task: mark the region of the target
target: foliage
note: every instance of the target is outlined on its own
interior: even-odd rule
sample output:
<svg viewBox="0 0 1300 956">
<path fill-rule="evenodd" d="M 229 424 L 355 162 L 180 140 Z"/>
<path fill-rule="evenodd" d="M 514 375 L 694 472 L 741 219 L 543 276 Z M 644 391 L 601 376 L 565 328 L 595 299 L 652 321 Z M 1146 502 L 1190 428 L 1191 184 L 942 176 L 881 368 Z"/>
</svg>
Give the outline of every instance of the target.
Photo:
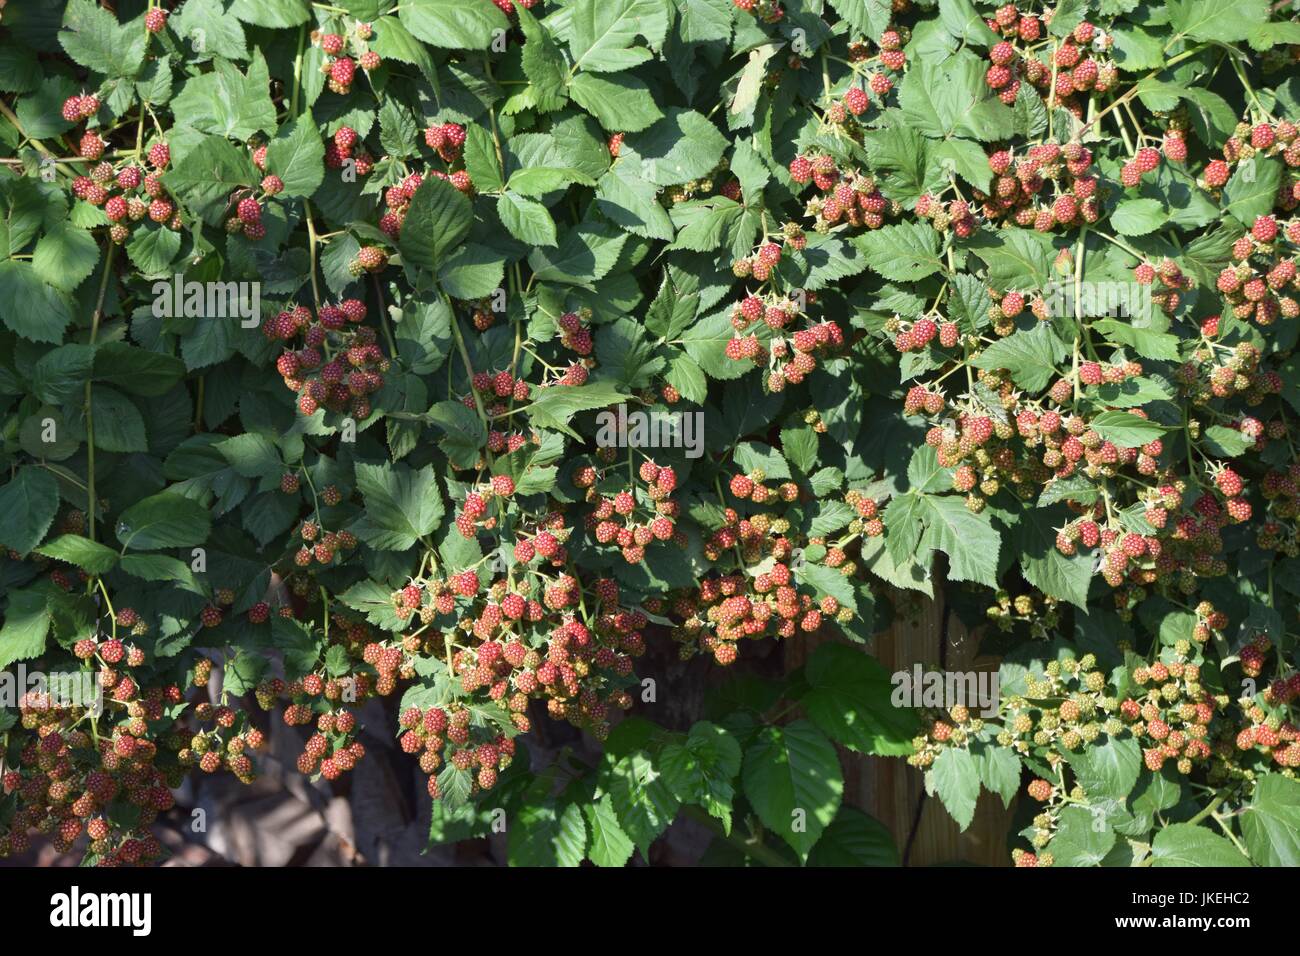
<svg viewBox="0 0 1300 956">
<path fill-rule="evenodd" d="M 718 859 L 770 865 L 893 865 L 900 855 L 884 826 L 845 805 L 841 751 L 907 758 L 963 828 L 985 789 L 1019 809 L 1009 855 L 1019 865 L 1296 865 L 1300 855 L 1295 665 L 1300 476 L 1290 418 L 1299 413 L 1300 223 L 1300 24 L 1284 5 L 1223 0 L 885 3 L 857 0 L 188 0 L 173 10 L 155 0 L 59 0 L 0 11 L 0 395 L 5 421 L 0 498 L 0 664 L 101 679 L 105 713 L 35 692 L 0 709 L 0 855 L 23 849 L 35 829 L 67 848 L 86 833 L 89 863 L 151 862 L 162 850 L 148 828 L 187 772 L 255 774 L 267 709 L 304 730 L 300 771 L 332 781 L 364 759 L 356 714 L 367 698 L 392 698 L 401 748 L 417 758 L 435 803 L 433 841 L 481 835 L 506 810 L 512 864 L 624 866 L 686 814 L 715 829 Z M 926 596 L 956 607 L 1002 659 L 999 696 L 985 712 L 952 700 L 898 700 L 870 640 Z M 691 726 L 661 727 L 636 662 L 651 648 L 731 666 L 758 640 L 807 642 L 807 665 L 778 679 L 740 667 Z M 567 721 L 604 745 L 595 766 L 570 751 L 534 767 L 525 744 L 536 722 Z"/>
</svg>

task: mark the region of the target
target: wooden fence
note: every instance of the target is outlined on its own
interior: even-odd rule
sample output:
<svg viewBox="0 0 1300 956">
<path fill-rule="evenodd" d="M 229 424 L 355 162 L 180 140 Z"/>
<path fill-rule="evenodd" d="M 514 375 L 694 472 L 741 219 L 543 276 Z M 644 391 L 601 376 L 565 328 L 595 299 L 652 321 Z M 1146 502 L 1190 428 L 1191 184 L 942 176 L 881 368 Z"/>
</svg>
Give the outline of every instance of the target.
<svg viewBox="0 0 1300 956">
<path fill-rule="evenodd" d="M 909 766 L 903 758 L 885 758 L 859 755 L 841 748 L 841 761 L 845 774 L 845 802 L 871 815 L 890 828 L 905 866 L 920 866 L 959 863 L 1005 867 L 1010 863 L 1006 839 L 1014 808 L 1004 808 L 1000 798 L 982 790 L 971 825 L 962 833 L 936 797 L 925 796 L 922 772 Z M 917 663 L 936 667 L 942 660 L 946 670 L 995 670 L 998 659 L 977 655 L 977 640 L 953 612 L 943 604 L 942 591 L 936 600 L 924 602 L 918 621 L 896 620 L 888 630 L 876 635 L 870 649 L 889 672 L 908 670 Z M 786 667 L 791 670 L 803 664 L 814 646 L 826 639 L 812 636 L 786 642 Z"/>
</svg>

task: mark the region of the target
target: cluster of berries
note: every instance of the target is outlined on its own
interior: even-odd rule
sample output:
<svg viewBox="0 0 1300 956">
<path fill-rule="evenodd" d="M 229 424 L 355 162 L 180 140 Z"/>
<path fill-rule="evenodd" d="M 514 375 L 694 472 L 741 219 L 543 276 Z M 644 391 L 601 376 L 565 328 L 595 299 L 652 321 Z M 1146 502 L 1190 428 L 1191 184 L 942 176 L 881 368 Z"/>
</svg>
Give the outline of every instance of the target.
<svg viewBox="0 0 1300 956">
<path fill-rule="evenodd" d="M 855 170 L 840 171 L 829 155 L 800 156 L 790 163 L 789 174 L 796 184 L 803 185 L 811 181 L 822 192 L 806 201 L 804 214 L 814 219 L 814 231 L 825 234 L 834 226 L 843 223 L 856 228 L 877 229 L 885 225 L 886 215 L 897 215 L 900 210 L 898 204 L 887 199 L 880 191 L 874 177 Z"/>
<path fill-rule="evenodd" d="M 212 724 L 211 729 L 198 729 L 178 753 L 176 758 L 182 767 L 196 767 L 205 773 L 215 773 L 223 769 L 232 773 L 241 783 L 251 784 L 257 776 L 250 753 L 264 748 L 266 742 L 263 732 L 249 722 L 248 715 L 225 705 L 216 706 L 207 702 L 201 702 L 194 707 L 195 720 L 200 724 Z M 206 659 L 200 659 L 196 664 L 195 686 L 205 686 L 212 663 Z"/>
<path fill-rule="evenodd" d="M 926 193 L 919 197 L 915 206 L 915 212 L 921 218 L 929 221 L 937 231 L 944 232 L 951 228 L 958 238 L 967 238 L 973 234 L 978 225 L 971 209 L 970 203 L 963 199 L 955 199 L 947 203 Z"/>
<path fill-rule="evenodd" d="M 168 195 L 162 182 L 161 173 L 170 161 L 170 151 L 165 143 L 155 143 L 146 156 L 152 171 L 146 172 L 136 163 L 128 163 L 116 168 L 107 161 L 101 161 L 92 166 L 87 175 L 76 177 L 72 184 L 73 195 L 91 205 L 101 207 L 110 224 L 109 235 L 114 243 L 123 243 L 130 237 L 132 225 L 147 217 L 165 228 L 180 230 L 183 222 L 175 204 Z"/>
<path fill-rule="evenodd" d="M 585 500 L 594 506 L 584 519 L 585 527 L 598 544 L 617 546 L 628 564 L 637 564 L 645 559 L 647 547 L 656 542 L 672 542 L 679 547 L 686 547 L 686 537 L 675 527 L 674 519 L 678 517 L 680 505 L 669 498 L 678 483 L 674 469 L 646 459 L 639 467 L 639 476 L 644 486 L 624 487 L 614 493 L 602 492 L 599 488 L 617 480 L 610 475 L 602 476 L 592 464 L 581 467 L 574 474 L 573 483 L 585 493 Z"/>
<path fill-rule="evenodd" d="M 515 481 L 508 475 L 496 475 L 491 478 L 489 482 L 468 491 L 459 514 L 455 517 L 455 527 L 464 538 L 472 540 L 477 536 L 480 526 L 487 531 L 496 527 L 497 515 L 488 513 L 492 503 L 508 498 L 515 493 Z M 499 504 L 499 510 L 504 510 L 504 504 Z"/>
<path fill-rule="evenodd" d="M 1026 631 L 1031 639 L 1050 640 L 1060 624 L 1059 600 L 1051 595 L 1024 593 L 1013 596 L 1008 591 L 1000 589 L 996 594 L 994 603 L 986 608 L 985 617 L 1002 632 L 1009 632 L 1020 626 Z"/>
<path fill-rule="evenodd" d="M 1102 210 L 1097 178 L 1090 173 L 1093 158 L 1090 150 L 1076 141 L 1063 144 L 1047 143 L 1031 146 L 1024 157 L 1018 159 L 1008 150 L 997 150 L 988 157 L 988 164 L 993 175 L 988 195 L 976 189 L 973 194 L 984 217 L 992 221 L 1007 220 L 1021 227 L 1047 232 L 1059 226 L 1066 227 L 1098 221 Z M 958 236 L 962 235 L 958 216 L 951 214 Z"/>
<path fill-rule="evenodd" d="M 884 69 L 895 72 L 902 71 L 906 62 L 905 45 L 911 38 L 911 30 L 904 26 L 889 26 L 882 33 L 877 43 L 878 51 L 873 54 L 871 45 L 866 39 L 853 39 L 848 44 L 848 59 L 850 63 L 857 64 L 865 63 L 877 56 Z M 901 10 L 901 3 L 893 3 L 893 10 Z"/>
<path fill-rule="evenodd" d="M 764 242 L 753 255 L 734 260 L 732 266 L 733 274 L 738 278 L 752 277 L 760 282 L 766 282 L 780 262 L 782 254 L 782 246 L 772 242 Z M 806 239 L 791 240 L 787 237 L 786 242 L 796 249 L 806 245 Z M 797 233 L 802 238 L 802 229 Z"/>
<path fill-rule="evenodd" d="M 495 733 L 475 725 L 470 710 L 456 702 L 446 707 L 434 706 L 422 711 L 416 707 L 409 707 L 399 716 L 400 745 L 404 752 L 417 755 L 421 771 L 428 775 L 427 788 L 432 799 L 440 799 L 452 776 L 457 774 L 471 775 L 470 792 L 475 793 L 490 789 L 496 785 L 499 772 L 510 766 L 515 752 L 514 740 L 505 734 Z"/>
<path fill-rule="evenodd" d="M 356 152 L 356 148 L 361 139 L 355 129 L 347 125 L 339 127 L 326 143 L 324 160 L 328 169 L 342 169 L 351 161 L 353 171 L 359 176 L 365 176 L 374 170 L 374 159 L 363 147 L 360 152 Z M 257 160 L 256 152 L 253 159 Z"/>
<path fill-rule="evenodd" d="M 188 740 L 181 687 L 173 683 L 149 683 L 144 651 L 114 638 L 102 640 L 92 637 L 77 641 L 73 654 L 82 661 L 83 690 L 96 679 L 105 692 L 93 732 L 90 725 L 91 709 L 100 707 L 95 692 L 77 693 L 69 683 L 57 692 L 47 689 L 26 693 L 17 701 L 21 727 L 29 733 L 21 745 L 9 750 L 0 785 L 10 809 L 0 833 L 0 858 L 27 850 L 33 829 L 48 836 L 57 851 L 66 852 L 83 833 L 89 836 L 90 863 L 103 866 L 137 865 L 159 860 L 164 851 L 147 827 L 174 803 L 172 789 L 180 785 L 185 768 L 178 758 Z M 108 814 L 110 806 L 130 811 Z"/>
<path fill-rule="evenodd" d="M 997 743 L 1025 755 L 1046 750 L 1048 763 L 1055 766 L 1061 755 L 1053 748 L 1058 746 L 1066 751 L 1074 751 L 1097 740 L 1102 733 L 1113 736 L 1124 733 L 1124 725 L 1117 715 L 1121 704 L 1110 691 L 1104 673 L 1099 669 L 1094 655 L 1086 654 L 1079 658 L 1068 657 L 1047 663 L 1040 675 L 1027 675 L 1023 695 L 1005 695 L 999 706 L 1000 729 L 996 736 Z"/>
<path fill-rule="evenodd" d="M 1187 660 L 1189 643 L 1183 640 L 1175 647 L 1172 659 L 1134 668 L 1132 682 L 1142 689 L 1139 695 L 1122 701 L 1119 714 L 1142 747 L 1146 768 L 1158 774 L 1166 761 L 1175 761 L 1178 772 L 1185 775 L 1192 772 L 1193 766 L 1210 758 L 1209 725 L 1215 714 L 1215 701 L 1200 680 L 1200 667 Z"/>
<path fill-rule="evenodd" d="M 956 322 L 950 321 L 937 322 L 928 316 L 924 316 L 913 321 L 908 321 L 896 316 L 886 323 L 886 332 L 893 336 L 892 342 L 895 348 L 901 353 L 926 350 L 937 339 L 939 346 L 945 349 L 955 348 L 960 340 L 960 329 Z"/>
<path fill-rule="evenodd" d="M 677 596 L 670 604 L 670 611 L 682 621 L 672 629 L 671 637 L 680 644 L 679 654 L 684 661 L 699 653 L 709 653 L 717 663 L 728 666 L 738 658 L 738 642 L 743 639 L 757 640 L 774 635 L 783 638 L 793 637 L 797 632 L 814 633 L 823 625 L 823 614 L 836 615 L 842 610 L 830 597 L 823 608 L 809 596 L 796 590 L 789 564 L 777 561 L 768 572 L 752 578 L 741 573 L 706 577 L 695 592 Z"/>
<path fill-rule="evenodd" d="M 390 363 L 377 344 L 377 333 L 372 327 L 360 325 L 368 310 L 360 299 L 348 299 L 337 305 L 325 305 L 314 318 L 311 309 L 301 305 L 281 312 L 263 324 L 264 334 L 271 339 L 286 341 L 302 337 L 302 347 L 283 351 L 275 363 L 288 388 L 298 393 L 298 408 L 303 415 L 312 415 L 321 407 L 337 412 L 348 410 L 357 421 L 368 417 L 371 412 L 369 396 L 383 386 Z"/>
<path fill-rule="evenodd" d="M 1300 555 L 1300 497 L 1300 463 L 1291 462 L 1284 471 L 1268 470 L 1258 483 L 1260 493 L 1266 503 L 1266 514 L 1257 531 L 1257 544 L 1265 550 L 1279 552 L 1290 558 Z M 1280 429 L 1281 434 L 1273 437 L 1285 437 L 1285 431 Z"/>
<path fill-rule="evenodd" d="M 231 196 L 231 202 L 234 206 L 234 215 L 227 219 L 225 225 L 226 231 L 231 234 L 241 233 L 251 241 L 258 241 L 265 237 L 266 229 L 262 221 L 262 207 L 258 199 L 241 189 Z M 273 189 L 279 182 L 278 177 L 266 177 L 272 181 Z"/>
<path fill-rule="evenodd" d="M 1173 315 L 1181 300 L 1181 293 L 1195 285 L 1189 276 L 1184 275 L 1177 263 L 1167 258 L 1154 263 L 1145 260 L 1134 268 L 1134 279 L 1141 287 L 1151 286 L 1155 290 L 1150 294 L 1151 303 L 1169 315 Z"/>
<path fill-rule="evenodd" d="M 1254 222 L 1250 231 L 1236 240 L 1232 247 L 1231 257 L 1233 262 L 1219 273 L 1216 287 L 1222 293 L 1236 318 L 1253 321 L 1262 326 L 1272 325 L 1278 318 L 1293 319 L 1300 315 L 1300 278 L 1297 274 L 1296 247 L 1300 247 L 1300 218 L 1282 226 L 1273 215 L 1260 215 Z M 1285 248 L 1284 241 L 1293 247 L 1288 252 Z"/>
<path fill-rule="evenodd" d="M 984 719 L 972 715 L 965 704 L 953 704 L 946 711 L 926 712 L 926 732 L 912 739 L 912 753 L 906 758 L 909 765 L 921 769 L 930 768 L 943 751 L 949 749 L 967 749 L 973 738 L 984 730 Z"/>
<path fill-rule="evenodd" d="M 298 533 L 302 540 L 302 544 L 294 554 L 294 564 L 301 569 L 310 568 L 314 563 L 323 566 L 331 565 L 337 557 L 353 550 L 358 543 L 354 534 L 347 530 L 331 531 L 325 530 L 314 520 L 305 520 L 299 526 Z"/>
<path fill-rule="evenodd" d="M 750 294 L 732 306 L 731 315 L 731 324 L 738 333 L 744 333 L 751 325 L 760 320 L 774 331 L 781 331 L 804 316 L 803 304 L 795 297 L 770 292 L 763 294 Z"/>
<path fill-rule="evenodd" d="M 358 66 L 368 72 L 378 69 L 381 64 L 380 55 L 366 45 L 374 33 L 368 23 L 358 22 L 346 36 L 334 33 L 311 32 L 311 42 L 320 48 L 325 55 L 320 71 L 328 76 L 327 86 L 331 91 L 344 96 L 350 91 Z"/>
<path fill-rule="evenodd" d="M 1277 200 L 1278 207 L 1289 212 L 1300 202 L 1300 130 L 1295 121 L 1283 120 L 1275 124 L 1264 122 L 1253 125 L 1242 123 L 1236 127 L 1232 136 L 1223 144 L 1223 160 L 1214 160 L 1208 163 L 1202 174 L 1203 183 L 1211 190 L 1221 189 L 1229 181 L 1233 165 L 1246 162 L 1257 156 L 1280 157 L 1289 171 L 1289 177 L 1280 182 Z"/>
</svg>

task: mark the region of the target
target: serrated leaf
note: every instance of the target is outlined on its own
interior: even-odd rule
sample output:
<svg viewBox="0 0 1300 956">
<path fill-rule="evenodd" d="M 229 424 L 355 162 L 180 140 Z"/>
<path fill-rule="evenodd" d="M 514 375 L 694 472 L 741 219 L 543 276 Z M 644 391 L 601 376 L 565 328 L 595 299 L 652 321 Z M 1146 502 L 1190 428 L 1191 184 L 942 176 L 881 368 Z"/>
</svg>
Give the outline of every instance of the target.
<svg viewBox="0 0 1300 956">
<path fill-rule="evenodd" d="M 50 472 L 35 466 L 20 468 L 13 478 L 0 488 L 0 543 L 24 556 L 42 540 L 52 524 L 59 507 L 58 483 Z"/>
<path fill-rule="evenodd" d="M 355 467 L 357 487 L 363 497 L 366 508 L 363 519 L 355 526 L 358 537 L 377 550 L 406 550 L 437 528 L 444 514 L 444 507 L 432 465 L 416 470 L 402 464 L 377 465 L 359 462 Z"/>
<path fill-rule="evenodd" d="M 832 744 L 813 724 L 802 719 L 782 726 L 769 726 L 760 731 L 745 752 L 742 773 L 744 793 L 765 826 L 783 839 L 804 861 L 839 809 L 843 791 L 843 780 L 838 757 Z"/>
<path fill-rule="evenodd" d="M 938 795 L 948 813 L 958 825 L 960 830 L 965 831 L 972 821 L 980 789 L 980 775 L 974 759 L 969 750 L 963 748 L 952 747 L 942 750 L 925 776 L 927 790 Z"/>
</svg>

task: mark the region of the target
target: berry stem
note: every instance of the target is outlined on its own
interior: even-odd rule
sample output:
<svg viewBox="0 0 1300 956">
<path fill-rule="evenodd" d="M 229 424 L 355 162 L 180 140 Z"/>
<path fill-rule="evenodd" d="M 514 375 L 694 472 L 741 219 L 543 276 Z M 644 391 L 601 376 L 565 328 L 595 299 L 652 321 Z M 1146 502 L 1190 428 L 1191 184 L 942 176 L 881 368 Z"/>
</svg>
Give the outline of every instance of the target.
<svg viewBox="0 0 1300 956">
<path fill-rule="evenodd" d="M 88 498 L 87 521 L 87 537 L 94 541 L 95 533 L 95 519 L 97 508 L 97 497 L 95 487 L 95 469 L 92 394 L 92 377 L 88 377 L 84 389 L 87 454 L 87 494 Z M 107 245 L 104 257 L 101 278 L 89 336 L 89 344 L 93 347 L 96 342 L 109 280 L 112 273 L 112 263 L 116 245 L 110 241 Z"/>
</svg>

